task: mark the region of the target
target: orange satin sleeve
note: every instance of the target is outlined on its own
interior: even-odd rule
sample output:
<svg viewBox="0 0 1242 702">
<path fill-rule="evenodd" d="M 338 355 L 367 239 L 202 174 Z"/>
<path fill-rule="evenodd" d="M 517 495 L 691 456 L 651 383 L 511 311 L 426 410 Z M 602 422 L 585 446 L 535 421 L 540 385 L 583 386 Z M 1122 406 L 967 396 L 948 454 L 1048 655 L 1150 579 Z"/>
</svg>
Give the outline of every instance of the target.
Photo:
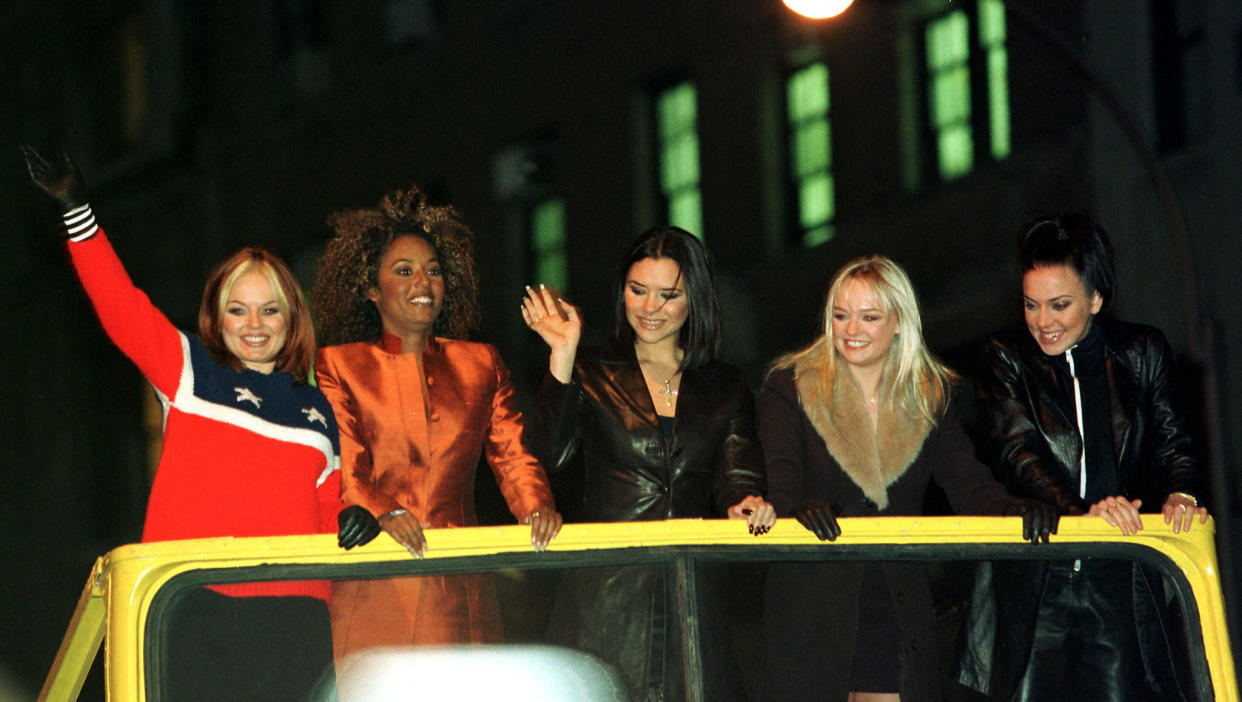
<svg viewBox="0 0 1242 702">
<path fill-rule="evenodd" d="M 510 510 L 520 522 L 534 510 L 552 508 L 554 503 L 546 473 L 540 463 L 530 452 L 524 439 L 525 425 L 523 416 L 517 407 L 516 392 L 508 370 L 494 348 L 488 347 L 492 352 L 496 378 L 496 390 L 493 396 L 490 427 L 487 445 L 487 458 Z"/>
<path fill-rule="evenodd" d="M 354 399 L 349 387 L 343 385 L 337 363 L 339 356 L 332 348 L 323 348 L 316 354 L 315 373 L 317 385 L 327 398 L 334 410 L 340 436 L 341 463 L 339 484 L 341 502 L 345 505 L 361 505 L 377 517 L 402 506 L 397 500 L 374 488 L 370 451 L 360 434 Z"/>
</svg>

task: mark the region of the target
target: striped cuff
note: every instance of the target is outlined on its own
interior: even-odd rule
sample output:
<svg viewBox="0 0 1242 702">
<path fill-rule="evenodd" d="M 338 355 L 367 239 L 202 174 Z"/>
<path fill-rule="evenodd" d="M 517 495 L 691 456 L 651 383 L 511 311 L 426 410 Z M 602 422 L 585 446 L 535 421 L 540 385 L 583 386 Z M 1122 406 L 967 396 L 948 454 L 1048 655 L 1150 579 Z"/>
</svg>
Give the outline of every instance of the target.
<svg viewBox="0 0 1242 702">
<path fill-rule="evenodd" d="M 99 229 L 89 203 L 67 211 L 63 216 L 65 227 L 65 237 L 72 242 L 80 242 L 92 237 Z"/>
</svg>

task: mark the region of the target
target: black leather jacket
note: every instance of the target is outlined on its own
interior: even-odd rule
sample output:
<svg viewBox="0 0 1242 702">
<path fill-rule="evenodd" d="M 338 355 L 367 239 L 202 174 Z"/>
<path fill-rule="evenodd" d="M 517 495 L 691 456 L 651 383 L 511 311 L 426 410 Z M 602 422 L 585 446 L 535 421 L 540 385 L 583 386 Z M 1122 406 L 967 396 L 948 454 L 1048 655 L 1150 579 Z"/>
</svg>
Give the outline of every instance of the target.
<svg viewBox="0 0 1242 702">
<path fill-rule="evenodd" d="M 1055 369 L 1024 326 L 994 335 L 985 346 L 977 388 L 980 412 L 989 432 L 989 462 L 1015 495 L 1042 499 L 1057 506 L 1064 514 L 1083 514 L 1090 508 L 1077 494 L 1082 443 L 1075 418 L 1059 404 Z M 1143 511 L 1159 511 L 1170 492 L 1185 492 L 1202 501 L 1203 493 L 1199 465 L 1190 452 L 1190 441 L 1180 403 L 1172 351 L 1162 333 L 1151 327 L 1098 318 L 1093 321 L 1103 336 L 1115 459 L 1119 489 L 1128 499 L 1143 498 Z M 998 696 L 1007 699 L 1025 670 L 1047 574 L 1048 562 L 1034 561 L 981 563 L 957 674 L 960 683 L 986 693 L 992 680 L 1001 686 Z M 1160 576 L 1136 563 L 1132 569 L 1131 587 L 1135 609 L 1133 622 L 1116 622 L 1116 626 L 1136 626 L 1140 654 L 1148 672 L 1145 683 L 1161 699 L 1186 699 L 1168 643 L 1168 624 L 1163 620 L 1164 600 Z"/>
<path fill-rule="evenodd" d="M 1084 514 L 1090 506 L 1078 497 L 1079 458 L 1083 449 L 1075 418 L 1059 404 L 1055 368 L 1024 326 L 994 335 L 985 346 L 977 389 L 980 413 L 990 437 L 989 462 L 1015 495 L 1041 499 L 1057 506 L 1063 514 Z M 1093 321 L 1103 335 L 1115 457 L 1121 491 L 1129 499 L 1143 498 L 1144 511 L 1158 511 L 1170 493 L 1185 492 L 1203 501 L 1200 467 L 1190 452 L 1190 439 L 1178 396 L 1180 392 L 1171 348 L 1162 333 L 1151 327 L 1098 318 Z"/>
<path fill-rule="evenodd" d="M 584 487 L 580 505 L 565 505 L 569 513 L 584 521 L 617 521 L 724 516 L 725 510 L 749 494 L 764 495 L 763 456 L 754 431 L 754 399 L 741 370 L 717 360 L 684 372 L 681 382 L 673 431 L 667 439 L 660 429 L 657 414 L 632 348 L 611 342 L 601 348 L 579 350 L 571 384 L 562 384 L 549 375 L 540 391 L 531 436 L 533 450 L 550 473 L 580 462 L 584 472 Z"/>
<path fill-rule="evenodd" d="M 764 494 L 763 457 L 755 434 L 753 396 L 740 369 L 715 361 L 684 372 L 680 385 L 673 429 L 666 438 L 632 347 L 612 342 L 600 348 L 579 350 L 571 384 L 562 384 L 549 375 L 544 382 L 528 434 L 534 452 L 550 473 L 572 467 L 582 479 L 581 494 L 558 494 L 558 505 L 571 520 L 595 522 L 724 516 L 726 510 L 749 494 Z M 675 596 L 670 574 L 660 566 L 634 565 L 583 569 L 568 574 L 560 585 L 548 632 L 554 641 L 594 654 L 618 667 L 633 699 L 647 699 L 652 688 L 680 700 L 679 627 L 668 623 L 687 616 Z M 700 578 L 693 599 L 698 602 L 705 670 L 734 671 L 719 585 Z M 743 686 L 727 684 L 725 674 L 705 675 L 706 699 L 731 700 Z"/>
</svg>

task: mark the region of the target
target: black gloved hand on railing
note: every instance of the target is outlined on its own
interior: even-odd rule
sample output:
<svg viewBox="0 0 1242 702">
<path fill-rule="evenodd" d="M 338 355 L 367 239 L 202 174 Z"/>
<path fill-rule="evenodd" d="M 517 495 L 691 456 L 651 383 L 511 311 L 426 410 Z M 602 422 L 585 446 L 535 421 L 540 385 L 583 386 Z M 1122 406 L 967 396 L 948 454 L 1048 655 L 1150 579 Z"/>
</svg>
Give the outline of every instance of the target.
<svg viewBox="0 0 1242 702">
<path fill-rule="evenodd" d="M 342 510 L 338 515 L 338 545 L 347 550 L 370 542 L 380 533 L 381 529 L 378 521 L 369 511 L 358 505 L 351 505 Z"/>
<path fill-rule="evenodd" d="M 1003 513 L 1006 516 L 1021 516 L 1023 524 L 1023 539 L 1036 543 L 1041 542 L 1048 543 L 1051 534 L 1056 534 L 1060 515 L 1055 506 L 1039 500 L 1019 498 L 1014 500 L 1005 506 Z"/>
<path fill-rule="evenodd" d="M 833 541 L 842 533 L 837 520 L 837 515 L 841 512 L 838 507 L 821 500 L 807 500 L 795 507 L 792 514 L 803 526 L 812 532 L 821 540 Z"/>
</svg>

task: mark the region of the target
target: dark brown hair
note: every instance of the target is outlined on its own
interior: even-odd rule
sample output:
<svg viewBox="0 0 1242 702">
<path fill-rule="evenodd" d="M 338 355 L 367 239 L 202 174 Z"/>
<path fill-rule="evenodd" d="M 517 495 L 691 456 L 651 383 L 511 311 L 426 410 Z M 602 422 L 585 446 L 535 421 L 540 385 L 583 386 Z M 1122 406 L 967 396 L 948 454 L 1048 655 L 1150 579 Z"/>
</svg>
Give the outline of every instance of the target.
<svg viewBox="0 0 1242 702">
<path fill-rule="evenodd" d="M 695 236 L 678 227 L 667 226 L 650 229 L 640 234 L 630 246 L 617 269 L 613 283 L 615 321 L 613 336 L 623 346 L 632 347 L 635 343 L 635 333 L 627 319 L 625 309 L 625 290 L 631 266 L 646 258 L 657 259 L 668 258 L 678 265 L 681 280 L 685 285 L 688 315 L 679 332 L 677 345 L 684 353 L 681 369 L 696 368 L 716 358 L 721 340 L 721 313 L 718 301 L 710 253 Z"/>
<path fill-rule="evenodd" d="M 240 369 L 245 366 L 224 344 L 220 321 L 227 296 L 237 279 L 247 272 L 257 271 L 264 275 L 271 287 L 288 325 L 285 342 L 275 358 L 275 370 L 292 373 L 295 382 L 306 383 L 316 348 L 313 326 L 301 287 L 286 264 L 277 256 L 261 248 L 247 247 L 236 252 L 217 264 L 209 274 L 200 305 L 198 319 L 199 337 L 208 352 L 218 363 Z"/>
<path fill-rule="evenodd" d="M 378 268 L 391 242 L 400 236 L 411 235 L 425 239 L 435 251 L 444 276 L 445 296 L 442 308 L 435 321 L 434 334 L 450 338 L 465 339 L 479 325 L 478 283 L 473 250 L 474 236 L 452 207 L 427 205 L 424 193 L 415 184 L 406 190 L 389 192 L 376 208 L 348 210 L 329 215 L 327 222 L 333 233 L 320 260 L 312 290 L 312 298 L 321 341 L 327 345 L 379 340 L 383 328 L 378 309 L 368 297 L 368 291 L 378 286 Z"/>
</svg>

